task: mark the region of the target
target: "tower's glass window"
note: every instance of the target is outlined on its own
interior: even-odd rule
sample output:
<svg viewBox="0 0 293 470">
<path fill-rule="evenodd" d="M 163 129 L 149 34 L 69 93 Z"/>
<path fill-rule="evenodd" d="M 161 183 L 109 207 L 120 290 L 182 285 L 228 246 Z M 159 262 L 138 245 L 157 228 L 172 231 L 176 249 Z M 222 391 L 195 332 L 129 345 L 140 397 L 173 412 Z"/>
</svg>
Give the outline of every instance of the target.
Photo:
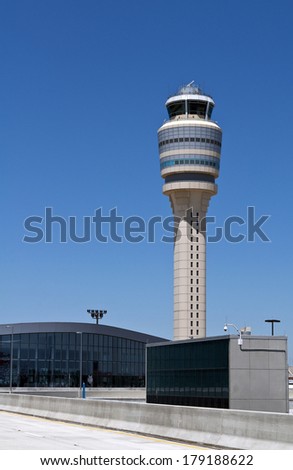
<svg viewBox="0 0 293 470">
<path fill-rule="evenodd" d="M 213 109 L 213 105 L 210 104 L 209 106 L 208 113 L 208 119 L 210 119 L 212 114 Z"/>
<path fill-rule="evenodd" d="M 180 102 L 170 103 L 167 107 L 168 113 L 170 118 L 180 115 L 185 114 L 185 101 L 178 101 Z"/>
<path fill-rule="evenodd" d="M 200 117 L 205 118 L 206 114 L 207 103 L 206 102 L 198 101 L 188 101 L 188 114 L 198 115 Z"/>
</svg>

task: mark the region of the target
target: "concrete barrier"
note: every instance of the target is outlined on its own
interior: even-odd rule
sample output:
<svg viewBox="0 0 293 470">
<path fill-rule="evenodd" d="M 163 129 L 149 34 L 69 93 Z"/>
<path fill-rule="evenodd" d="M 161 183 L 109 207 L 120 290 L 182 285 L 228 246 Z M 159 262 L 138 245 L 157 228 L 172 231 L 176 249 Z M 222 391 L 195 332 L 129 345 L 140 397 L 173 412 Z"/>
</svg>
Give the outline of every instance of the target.
<svg viewBox="0 0 293 470">
<path fill-rule="evenodd" d="M 293 449 L 293 416 L 285 414 L 234 410 L 188 407 L 99 400 L 95 401 L 69 398 L 0 394 L 0 409 L 10 411 L 57 420 L 72 422 L 157 436 L 229 448 L 254 450 L 273 449 Z"/>
<path fill-rule="evenodd" d="M 146 396 L 146 391 L 144 387 L 136 388 L 117 388 L 119 387 L 112 388 L 108 388 L 104 387 L 96 388 L 86 387 L 86 397 L 89 398 L 120 399 L 123 400 L 145 400 Z M 61 397 L 72 398 L 79 398 L 80 388 L 52 387 L 47 388 L 43 387 L 39 387 L 27 388 L 23 387 L 13 389 L 13 394 L 23 394 L 45 396 Z M 10 388 L 0 388 L 0 393 L 9 393 Z"/>
</svg>

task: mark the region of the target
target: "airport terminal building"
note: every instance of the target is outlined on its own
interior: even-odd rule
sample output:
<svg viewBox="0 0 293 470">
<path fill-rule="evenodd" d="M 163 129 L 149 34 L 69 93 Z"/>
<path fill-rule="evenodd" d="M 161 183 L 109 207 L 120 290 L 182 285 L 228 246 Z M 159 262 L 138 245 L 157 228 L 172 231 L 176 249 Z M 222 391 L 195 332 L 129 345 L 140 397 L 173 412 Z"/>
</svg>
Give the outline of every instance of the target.
<svg viewBox="0 0 293 470">
<path fill-rule="evenodd" d="M 145 387 L 145 352 L 146 344 L 160 342 L 166 340 L 154 336 L 115 327 L 85 323 L 71 323 L 48 322 L 44 323 L 24 323 L 0 325 L 0 387 L 79 387 L 81 377 L 86 386 L 101 387 Z"/>
</svg>

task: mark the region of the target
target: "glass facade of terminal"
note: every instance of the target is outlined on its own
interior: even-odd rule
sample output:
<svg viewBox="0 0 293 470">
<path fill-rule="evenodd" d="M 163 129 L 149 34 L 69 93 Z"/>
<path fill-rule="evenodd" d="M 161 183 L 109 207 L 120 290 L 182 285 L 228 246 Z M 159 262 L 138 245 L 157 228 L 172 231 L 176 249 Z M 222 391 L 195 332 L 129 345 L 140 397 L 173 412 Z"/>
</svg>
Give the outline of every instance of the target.
<svg viewBox="0 0 293 470">
<path fill-rule="evenodd" d="M 165 404 L 225 408 L 229 408 L 229 340 L 225 339 L 219 340 L 199 341 L 171 342 L 167 344 L 147 347 L 147 402 Z"/>
<path fill-rule="evenodd" d="M 11 351 L 13 345 L 12 387 L 78 387 L 80 382 L 80 367 L 82 362 L 82 381 L 89 385 L 101 387 L 139 387 L 145 385 L 145 342 L 105 334 L 69 332 L 44 332 L 36 333 L 5 334 L 0 336 L 0 387 L 10 387 Z"/>
</svg>

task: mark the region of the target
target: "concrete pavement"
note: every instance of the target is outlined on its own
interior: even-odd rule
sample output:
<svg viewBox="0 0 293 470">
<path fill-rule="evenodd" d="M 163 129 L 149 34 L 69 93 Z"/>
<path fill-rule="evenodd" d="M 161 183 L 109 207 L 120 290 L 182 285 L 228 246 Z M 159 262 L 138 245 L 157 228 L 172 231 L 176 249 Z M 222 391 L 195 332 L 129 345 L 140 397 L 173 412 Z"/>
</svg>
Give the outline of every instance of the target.
<svg viewBox="0 0 293 470">
<path fill-rule="evenodd" d="M 0 411 L 0 450 L 124 450 L 153 450 L 159 451 L 200 449 L 200 447 L 169 441 L 164 439 L 160 439 L 124 432 L 108 430 L 99 428 L 55 421 L 12 413 Z"/>
</svg>

